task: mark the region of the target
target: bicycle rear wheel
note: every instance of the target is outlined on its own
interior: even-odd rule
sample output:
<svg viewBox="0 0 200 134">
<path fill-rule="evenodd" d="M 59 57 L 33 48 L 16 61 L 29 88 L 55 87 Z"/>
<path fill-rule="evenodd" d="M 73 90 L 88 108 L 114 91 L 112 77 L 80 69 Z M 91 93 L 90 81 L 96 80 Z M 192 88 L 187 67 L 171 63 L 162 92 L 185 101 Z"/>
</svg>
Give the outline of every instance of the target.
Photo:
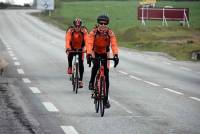
<svg viewBox="0 0 200 134">
<path fill-rule="evenodd" d="M 105 86 L 105 79 L 106 78 L 102 77 L 100 79 L 100 96 L 99 101 L 100 109 L 101 117 L 105 116 L 104 115 L 105 109 L 104 104 L 105 94 L 104 96 Z"/>
</svg>

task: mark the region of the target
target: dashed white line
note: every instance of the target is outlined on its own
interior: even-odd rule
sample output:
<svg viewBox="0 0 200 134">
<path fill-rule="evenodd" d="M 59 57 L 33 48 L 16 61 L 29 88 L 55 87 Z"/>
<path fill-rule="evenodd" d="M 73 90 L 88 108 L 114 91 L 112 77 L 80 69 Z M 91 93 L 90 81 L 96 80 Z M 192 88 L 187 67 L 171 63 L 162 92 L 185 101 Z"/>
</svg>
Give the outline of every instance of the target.
<svg viewBox="0 0 200 134">
<path fill-rule="evenodd" d="M 8 53 L 13 54 L 13 51 L 12 50 L 8 50 Z"/>
<path fill-rule="evenodd" d="M 132 114 L 133 112 L 124 106 L 122 105 L 118 102 L 114 100 L 109 98 L 110 102 L 111 101 L 126 111 L 127 113 Z"/>
<path fill-rule="evenodd" d="M 31 81 L 27 78 L 25 78 L 21 79 L 25 82 L 23 83 L 31 83 Z"/>
<path fill-rule="evenodd" d="M 16 66 L 19 66 L 21 64 L 18 62 L 14 62 L 15 67 Z"/>
<path fill-rule="evenodd" d="M 171 63 L 165 61 L 162 63 L 169 65 L 171 65 Z"/>
<path fill-rule="evenodd" d="M 131 75 L 130 74 L 130 78 L 132 78 L 138 80 L 143 80 L 135 76 Z"/>
<path fill-rule="evenodd" d="M 17 69 L 18 73 L 20 74 L 24 74 L 24 73 L 23 69 Z"/>
<path fill-rule="evenodd" d="M 8 54 L 12 57 L 16 56 L 12 53 L 10 53 Z"/>
<path fill-rule="evenodd" d="M 9 50 L 11 50 L 11 48 L 9 47 L 6 48 Z"/>
<path fill-rule="evenodd" d="M 184 67 L 179 67 L 182 69 L 186 71 L 191 71 L 191 69 Z"/>
<path fill-rule="evenodd" d="M 147 81 L 143 81 L 146 83 L 154 86 L 161 86 L 157 84 L 152 82 Z"/>
<path fill-rule="evenodd" d="M 119 72 L 125 75 L 127 75 L 129 73 L 122 71 L 119 70 Z"/>
<path fill-rule="evenodd" d="M 59 112 L 59 110 L 54 106 L 55 105 L 50 102 L 42 102 L 42 103 L 46 109 L 50 112 Z"/>
<path fill-rule="evenodd" d="M 15 57 L 12 57 L 12 58 L 14 61 L 19 60 Z"/>
<path fill-rule="evenodd" d="M 164 90 L 174 93 L 181 95 L 183 95 L 183 93 L 177 91 L 167 88 L 163 88 Z"/>
<path fill-rule="evenodd" d="M 36 94 L 40 94 L 42 92 L 36 87 L 29 87 L 32 92 Z"/>
<path fill-rule="evenodd" d="M 72 126 L 61 126 L 61 127 L 65 134 L 78 134 L 78 133 L 74 127 Z"/>
<path fill-rule="evenodd" d="M 200 102 L 200 99 L 195 97 L 189 97 L 189 98 Z"/>
</svg>

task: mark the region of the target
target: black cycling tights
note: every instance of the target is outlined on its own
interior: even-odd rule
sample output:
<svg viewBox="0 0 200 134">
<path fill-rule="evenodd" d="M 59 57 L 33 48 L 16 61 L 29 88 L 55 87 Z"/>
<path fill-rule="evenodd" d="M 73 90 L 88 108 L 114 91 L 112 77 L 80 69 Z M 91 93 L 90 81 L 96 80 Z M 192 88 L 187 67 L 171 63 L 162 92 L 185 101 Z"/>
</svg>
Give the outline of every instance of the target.
<svg viewBox="0 0 200 134">
<path fill-rule="evenodd" d="M 79 81 L 82 81 L 83 77 L 84 69 L 83 61 L 82 54 L 81 52 L 79 55 L 78 53 L 79 59 L 79 66 L 80 76 Z M 73 57 L 75 54 L 76 53 L 69 53 L 68 58 L 68 67 L 72 67 L 72 63 Z"/>
<path fill-rule="evenodd" d="M 104 62 L 102 63 L 104 67 L 104 71 L 106 84 L 106 89 L 107 89 L 105 101 L 107 101 L 108 97 L 109 89 L 109 70 L 107 64 L 107 60 L 104 60 L 106 61 L 102 61 Z M 90 83 L 93 83 L 94 86 L 95 75 L 96 77 L 97 72 L 100 67 L 100 63 L 97 61 L 93 61 L 93 64 L 91 76 Z M 100 58 L 106 59 L 107 58 L 107 54 L 95 54 L 95 58 L 102 57 Z"/>
</svg>

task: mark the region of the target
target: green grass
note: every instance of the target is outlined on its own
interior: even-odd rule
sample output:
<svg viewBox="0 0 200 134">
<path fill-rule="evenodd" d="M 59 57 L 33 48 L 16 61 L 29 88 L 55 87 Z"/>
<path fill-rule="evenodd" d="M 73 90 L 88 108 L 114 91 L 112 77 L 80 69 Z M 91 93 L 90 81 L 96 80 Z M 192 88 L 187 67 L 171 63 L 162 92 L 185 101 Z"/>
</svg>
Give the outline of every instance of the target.
<svg viewBox="0 0 200 134">
<path fill-rule="evenodd" d="M 119 45 L 123 47 L 127 47 L 139 50 L 146 51 L 155 51 L 164 52 L 169 54 L 175 57 L 179 60 L 190 60 L 190 56 L 192 51 L 196 50 L 200 50 L 200 13 L 200 2 L 178 2 L 166 1 L 158 2 L 156 6 L 162 7 L 166 5 L 176 7 L 185 7 L 189 8 L 190 12 L 190 28 L 180 26 L 178 22 L 168 22 L 169 26 L 167 27 L 161 27 L 162 21 L 147 21 L 145 27 L 141 25 L 141 22 L 137 20 L 137 1 L 94 1 L 80 2 L 75 2 L 61 2 L 59 7 L 53 12 L 50 18 L 46 12 L 42 14 L 43 18 L 47 21 L 55 24 L 59 26 L 60 28 L 65 29 L 69 26 L 76 17 L 80 17 L 90 31 L 96 23 L 96 19 L 98 15 L 103 14 L 108 14 L 111 20 L 109 25 L 113 30 L 116 34 L 119 42 Z"/>
</svg>

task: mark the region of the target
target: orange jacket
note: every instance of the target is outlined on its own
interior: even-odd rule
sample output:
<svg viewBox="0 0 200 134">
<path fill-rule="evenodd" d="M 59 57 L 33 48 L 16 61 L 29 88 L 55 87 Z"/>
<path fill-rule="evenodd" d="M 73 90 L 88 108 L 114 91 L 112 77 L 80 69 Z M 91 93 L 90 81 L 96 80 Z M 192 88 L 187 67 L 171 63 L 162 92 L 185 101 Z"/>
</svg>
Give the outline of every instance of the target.
<svg viewBox="0 0 200 134">
<path fill-rule="evenodd" d="M 116 54 L 118 54 L 118 47 L 116 37 L 112 30 L 109 29 L 107 33 L 108 34 L 102 35 L 97 33 L 97 28 L 95 28 L 90 32 L 88 40 L 88 44 L 86 46 L 87 54 L 92 54 L 92 52 L 98 53 L 99 54 L 106 53 L 107 48 L 111 46 L 112 51 L 113 55 Z"/>
<path fill-rule="evenodd" d="M 66 51 L 68 49 L 72 50 L 70 49 L 77 49 L 84 48 L 83 43 L 86 45 L 87 44 L 88 34 L 87 29 L 85 28 L 81 28 L 81 31 L 79 32 L 77 32 L 73 29 L 75 28 L 69 28 L 67 32 L 66 31 L 65 40 L 66 42 L 65 47 Z"/>
</svg>

